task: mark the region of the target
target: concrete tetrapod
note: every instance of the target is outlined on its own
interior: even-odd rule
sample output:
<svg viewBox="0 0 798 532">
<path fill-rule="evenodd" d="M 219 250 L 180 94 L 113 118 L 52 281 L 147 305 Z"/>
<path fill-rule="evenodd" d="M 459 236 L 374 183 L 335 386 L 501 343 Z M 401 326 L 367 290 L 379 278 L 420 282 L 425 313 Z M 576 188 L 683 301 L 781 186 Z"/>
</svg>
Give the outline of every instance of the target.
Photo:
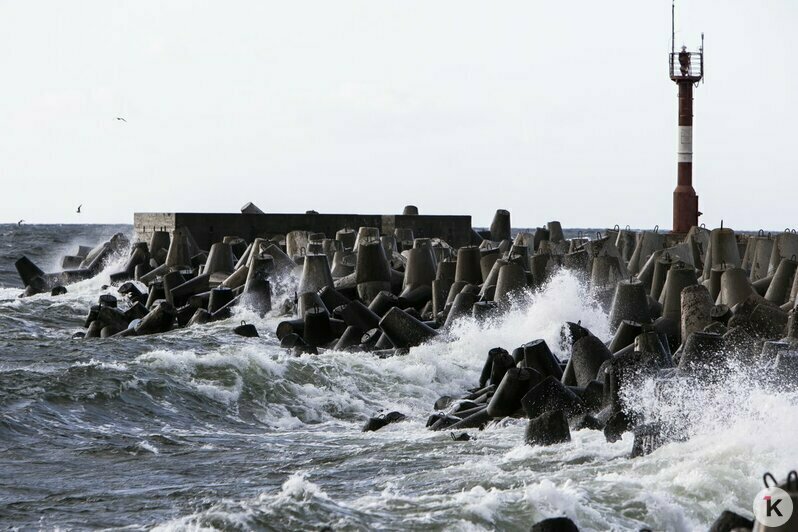
<svg viewBox="0 0 798 532">
<path fill-rule="evenodd" d="M 235 269 L 234 258 L 231 245 L 219 242 L 212 245 L 210 250 L 202 272 L 205 274 L 215 275 L 211 282 L 219 283 L 229 276 Z"/>
<path fill-rule="evenodd" d="M 543 377 L 537 371 L 527 368 L 519 368 L 513 367 L 507 370 L 490 401 L 487 408 L 488 414 L 494 417 L 504 417 L 511 416 L 521 409 L 521 399 L 529 390 L 533 386 L 541 382 Z"/>
<path fill-rule="evenodd" d="M 148 247 L 150 256 L 156 258 L 157 263 L 162 265 L 166 258 L 171 241 L 170 233 L 167 231 L 153 231 Z"/>
<path fill-rule="evenodd" d="M 481 256 L 480 261 L 480 266 L 483 280 L 487 281 L 494 264 L 501 256 L 501 251 L 497 248 L 481 248 L 480 252 Z"/>
<path fill-rule="evenodd" d="M 648 302 L 645 289 L 642 283 L 634 279 L 626 279 L 618 282 L 616 286 L 615 291 L 610 311 L 610 327 L 613 329 L 617 328 L 623 320 L 627 320 L 640 323 L 648 323 L 652 321 L 649 311 Z"/>
<path fill-rule="evenodd" d="M 163 301 L 157 305 L 143 318 L 139 322 L 135 327 L 135 334 L 140 336 L 144 335 L 167 332 L 172 328 L 176 317 L 177 311 L 171 303 Z"/>
<path fill-rule="evenodd" d="M 553 410 L 542 414 L 529 420 L 525 432 L 525 442 L 530 445 L 550 445 L 570 441 L 571 437 L 567 418 L 565 413 L 561 410 Z"/>
<path fill-rule="evenodd" d="M 333 279 L 326 254 L 310 254 L 305 256 L 303 267 L 303 271 L 297 291 L 300 294 L 307 292 L 317 292 L 326 287 L 333 288 L 334 284 Z"/>
<path fill-rule="evenodd" d="M 724 340 L 721 335 L 702 332 L 695 332 L 686 339 L 678 365 L 680 369 L 685 370 L 709 369 L 711 367 L 717 367 L 722 360 L 722 351 L 724 348 Z"/>
<path fill-rule="evenodd" d="M 599 369 L 604 362 L 612 358 L 612 354 L 600 339 L 592 335 L 589 335 L 579 340 L 573 344 L 571 357 L 569 363 L 573 368 L 577 386 L 582 387 L 586 386 L 593 380 L 597 378 Z"/>
<path fill-rule="evenodd" d="M 664 235 L 654 231 L 642 231 L 639 235 L 633 252 L 628 265 L 629 274 L 634 275 L 638 274 L 643 266 L 651 255 L 656 251 L 664 247 L 665 241 Z"/>
<path fill-rule="evenodd" d="M 680 260 L 673 259 L 669 256 L 662 256 L 656 261 L 653 272 L 653 276 L 651 280 L 650 295 L 655 299 L 659 300 L 666 281 L 668 271 L 674 266 L 680 263 Z"/>
<path fill-rule="evenodd" d="M 272 306 L 271 295 L 271 285 L 268 278 L 274 267 L 274 263 L 272 257 L 268 255 L 264 257 L 253 257 L 250 262 L 247 278 L 244 286 L 242 302 L 257 312 L 261 317 L 271 310 Z"/>
<path fill-rule="evenodd" d="M 490 227 L 490 239 L 495 242 L 499 242 L 505 239 L 509 239 L 511 235 L 511 229 L 510 212 L 504 209 L 500 209 L 496 211 Z"/>
<path fill-rule="evenodd" d="M 480 264 L 481 255 L 479 247 L 462 247 L 458 249 L 455 276 L 455 282 L 463 282 L 478 285 L 483 282 Z"/>
<path fill-rule="evenodd" d="M 677 323 L 681 323 L 681 294 L 683 289 L 689 286 L 696 285 L 697 281 L 695 271 L 692 267 L 681 267 L 677 265 L 668 270 L 667 279 L 659 301 L 663 304 L 662 317 L 668 319 L 673 320 Z"/>
<path fill-rule="evenodd" d="M 559 380 L 562 378 L 562 371 L 558 359 L 551 351 L 546 343 L 544 339 L 537 339 L 522 345 L 524 356 L 524 366 L 530 368 L 534 369 L 544 376 L 551 376 Z"/>
<path fill-rule="evenodd" d="M 235 296 L 234 290 L 226 287 L 218 287 L 210 290 L 210 297 L 208 305 L 208 311 L 213 314 L 232 301 Z"/>
<path fill-rule="evenodd" d="M 684 288 L 681 293 L 681 339 L 687 339 L 693 332 L 703 331 L 705 327 L 712 322 L 712 318 L 711 314 L 714 304 L 708 289 L 702 285 L 692 285 Z"/>
<path fill-rule="evenodd" d="M 296 261 L 299 257 L 303 257 L 307 251 L 308 241 L 308 232 L 303 230 L 295 230 L 287 233 L 285 239 L 285 245 L 286 253 L 291 259 Z"/>
<path fill-rule="evenodd" d="M 498 386 L 503 379 L 507 371 L 515 366 L 515 360 L 506 350 L 499 348 L 489 350 L 490 368 L 490 377 L 488 381 L 488 385 Z"/>
<path fill-rule="evenodd" d="M 176 229 L 172 232 L 172 236 L 165 262 L 166 266 L 173 268 L 190 269 L 191 263 L 191 255 L 188 229 L 181 227 Z"/>
<path fill-rule="evenodd" d="M 549 241 L 555 244 L 564 241 L 565 239 L 561 223 L 558 221 L 551 221 L 547 223 L 547 228 L 549 232 Z"/>
<path fill-rule="evenodd" d="M 627 264 L 629 263 L 635 248 L 636 242 L 636 233 L 630 230 L 628 227 L 619 231 L 615 243 L 620 255 Z"/>
<path fill-rule="evenodd" d="M 473 293 L 463 291 L 456 295 L 449 310 L 446 320 L 444 324 L 444 328 L 450 328 L 458 318 L 471 316 L 473 312 L 473 307 L 478 299 L 477 295 Z"/>
<path fill-rule="evenodd" d="M 782 259 L 798 256 L 798 234 L 794 232 L 789 232 L 785 231 L 775 237 L 768 269 L 768 274 L 774 274 Z"/>
<path fill-rule="evenodd" d="M 634 343 L 635 338 L 642 332 L 642 324 L 633 321 L 623 320 L 619 325 L 608 347 L 609 351 L 613 354 Z"/>
<path fill-rule="evenodd" d="M 739 267 L 741 263 L 740 255 L 734 231 L 728 228 L 716 228 L 711 231 L 709 246 L 706 253 L 703 276 L 706 280 L 709 276 L 711 269 L 716 266 L 725 265 L 728 267 Z"/>
<path fill-rule="evenodd" d="M 400 348 L 410 348 L 421 344 L 437 336 L 437 332 L 422 322 L 414 318 L 397 307 L 392 307 L 379 322 L 379 327 L 395 347 Z"/>
<path fill-rule="evenodd" d="M 579 529 L 571 519 L 563 516 L 564 517 L 556 517 L 544 519 L 534 524 L 529 532 L 579 532 Z"/>
<path fill-rule="evenodd" d="M 509 263 L 500 266 L 496 283 L 496 287 L 493 300 L 505 308 L 509 307 L 512 302 L 514 297 L 520 295 L 528 286 L 526 273 L 520 265 L 513 263 Z"/>
<path fill-rule="evenodd" d="M 754 294 L 754 291 L 744 269 L 732 267 L 723 271 L 721 278 L 719 294 L 715 304 L 723 304 L 731 308 L 747 299 Z"/>
<path fill-rule="evenodd" d="M 768 273 L 774 242 L 770 237 L 753 237 L 749 240 L 750 256 L 749 265 L 742 264 L 741 267 L 750 270 L 749 279 L 753 282 L 768 276 Z M 745 256 L 742 262 L 745 263 Z"/>
<path fill-rule="evenodd" d="M 479 388 L 483 388 L 489 383 L 493 369 L 493 362 L 495 357 L 502 353 L 508 355 L 510 354 L 504 349 L 500 347 L 496 347 L 489 350 L 479 380 Z"/>
<path fill-rule="evenodd" d="M 312 347 L 321 347 L 326 345 L 336 338 L 331 325 L 330 316 L 325 307 L 316 307 L 305 310 L 304 317 L 304 328 L 302 336 L 306 343 Z"/>
<path fill-rule="evenodd" d="M 298 316 L 304 316 L 307 310 L 315 308 L 326 308 L 323 301 L 317 292 L 304 292 L 298 296 L 297 303 L 297 307 L 296 311 Z"/>
<path fill-rule="evenodd" d="M 407 260 L 403 282 L 403 287 L 402 294 L 407 293 L 420 286 L 431 286 L 436 277 L 437 269 L 432 249 L 428 247 L 412 248 L 405 252 Z"/>
<path fill-rule="evenodd" d="M 784 258 L 779 264 L 764 296 L 766 300 L 778 305 L 782 305 L 789 301 L 792 287 L 796 277 L 796 269 L 798 269 L 798 261 L 790 259 Z"/>
<path fill-rule="evenodd" d="M 391 271 L 382 244 L 377 240 L 361 241 L 358 251 L 355 275 L 358 294 L 364 302 L 369 303 L 382 291 L 391 290 Z"/>
<path fill-rule="evenodd" d="M 334 252 L 332 263 L 331 272 L 334 279 L 339 279 L 354 273 L 357 257 L 357 255 L 350 250 L 348 251 L 339 251 Z"/>
<path fill-rule="evenodd" d="M 374 227 L 359 227 L 357 233 L 354 246 L 354 251 L 359 251 L 362 243 L 367 242 L 380 242 L 380 232 L 378 228 Z"/>
<path fill-rule="evenodd" d="M 558 410 L 562 410 L 568 417 L 584 412 L 584 402 L 571 390 L 554 377 L 547 377 L 531 389 L 522 399 L 522 406 L 528 418 L 533 419 L 543 414 Z"/>
<path fill-rule="evenodd" d="M 176 306 L 182 306 L 175 303 L 172 294 L 173 290 L 187 281 L 180 271 L 172 271 L 163 276 L 162 281 L 163 285 L 164 297 L 168 302 Z"/>
<path fill-rule="evenodd" d="M 335 239 L 343 244 L 344 250 L 351 250 L 354 248 L 356 241 L 356 234 L 354 230 L 350 229 L 341 229 L 336 232 Z"/>
</svg>

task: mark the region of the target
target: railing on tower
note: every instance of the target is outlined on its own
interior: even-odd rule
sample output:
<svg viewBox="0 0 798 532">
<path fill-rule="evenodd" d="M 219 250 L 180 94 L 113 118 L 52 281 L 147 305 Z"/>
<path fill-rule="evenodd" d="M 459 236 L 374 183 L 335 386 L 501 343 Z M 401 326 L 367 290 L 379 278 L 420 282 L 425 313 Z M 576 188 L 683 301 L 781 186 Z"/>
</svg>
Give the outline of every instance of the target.
<svg viewBox="0 0 798 532">
<path fill-rule="evenodd" d="M 669 54 L 669 69 L 670 78 L 674 81 L 688 80 L 693 82 L 697 82 L 701 80 L 703 76 L 703 52 L 686 52 L 674 52 Z"/>
</svg>

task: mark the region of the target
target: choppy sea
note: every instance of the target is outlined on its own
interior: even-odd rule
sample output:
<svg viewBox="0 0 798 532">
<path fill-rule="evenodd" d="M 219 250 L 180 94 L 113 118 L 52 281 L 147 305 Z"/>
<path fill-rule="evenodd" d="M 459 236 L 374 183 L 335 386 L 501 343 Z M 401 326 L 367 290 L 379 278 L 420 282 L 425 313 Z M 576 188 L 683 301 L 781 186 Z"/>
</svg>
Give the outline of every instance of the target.
<svg viewBox="0 0 798 532">
<path fill-rule="evenodd" d="M 242 307 L 230 320 L 149 337 L 116 339 L 73 340 L 89 310 L 108 282 L 113 265 L 93 279 L 67 286 L 67 295 L 17 298 L 22 290 L 12 263 L 24 253 L 47 271 L 57 271 L 61 255 L 73 252 L 79 244 L 94 245 L 121 230 L 133 238 L 131 226 L 63 225 L 1 225 L 0 230 L 0 527 L 21 529 L 294 530 L 525 530 L 542 518 L 567 514 L 584 530 L 703 530 L 726 508 L 751 516 L 751 503 L 767 470 L 782 478 L 797 465 L 798 417 L 795 395 L 763 388 L 741 368 L 719 383 L 681 390 L 666 401 L 656 401 L 653 385 L 628 392 L 648 415 L 682 415 L 691 418 L 691 439 L 666 445 L 648 456 L 631 459 L 632 434 L 611 445 L 600 431 L 575 431 L 570 442 L 546 447 L 524 445 L 524 421 L 518 418 L 472 433 L 472 441 L 454 442 L 447 432 L 430 432 L 424 425 L 438 396 L 459 394 L 476 385 L 488 349 L 499 346 L 510 349 L 540 337 L 556 350 L 562 322 L 579 320 L 602 339 L 611 336 L 607 318 L 576 277 L 562 272 L 498 322 L 464 321 L 445 339 L 412 349 L 408 355 L 382 359 L 370 355 L 329 351 L 319 355 L 294 356 L 281 349 L 273 333 L 279 317 L 262 318 Z M 399 410 L 409 418 L 376 432 L 360 432 L 367 418 L 385 410 Z M 231 329 L 243 319 L 256 325 L 262 337 L 249 339 L 235 336 Z"/>
</svg>

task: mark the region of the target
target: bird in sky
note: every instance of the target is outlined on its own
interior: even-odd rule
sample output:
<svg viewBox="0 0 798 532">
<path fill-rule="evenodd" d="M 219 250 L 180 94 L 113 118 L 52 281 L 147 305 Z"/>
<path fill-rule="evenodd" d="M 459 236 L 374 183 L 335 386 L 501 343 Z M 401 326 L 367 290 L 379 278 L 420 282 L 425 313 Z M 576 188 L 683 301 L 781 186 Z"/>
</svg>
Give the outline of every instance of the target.
<svg viewBox="0 0 798 532">
<path fill-rule="evenodd" d="M 81 203 L 78 207 L 76 212 L 79 214 L 81 213 L 81 209 L 82 205 Z"/>
<path fill-rule="evenodd" d="M 121 117 L 116 117 L 117 122 L 118 121 L 122 121 L 127 122 L 125 118 Z"/>
<path fill-rule="evenodd" d="M 26 220 L 22 219 L 18 221 L 18 226 L 21 226 L 25 221 Z"/>
</svg>

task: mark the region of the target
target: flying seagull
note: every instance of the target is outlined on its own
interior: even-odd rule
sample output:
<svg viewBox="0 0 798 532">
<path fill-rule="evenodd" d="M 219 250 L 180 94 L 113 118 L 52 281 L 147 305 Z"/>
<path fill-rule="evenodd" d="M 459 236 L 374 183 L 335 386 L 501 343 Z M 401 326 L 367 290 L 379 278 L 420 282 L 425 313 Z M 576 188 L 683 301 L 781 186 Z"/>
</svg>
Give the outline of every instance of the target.
<svg viewBox="0 0 798 532">
<path fill-rule="evenodd" d="M 80 212 L 81 214 L 81 209 L 82 205 L 83 204 L 79 205 L 76 212 L 79 214 Z"/>
<path fill-rule="evenodd" d="M 118 121 L 122 121 L 126 122 L 126 119 L 122 117 L 116 117 L 117 122 Z"/>
</svg>

